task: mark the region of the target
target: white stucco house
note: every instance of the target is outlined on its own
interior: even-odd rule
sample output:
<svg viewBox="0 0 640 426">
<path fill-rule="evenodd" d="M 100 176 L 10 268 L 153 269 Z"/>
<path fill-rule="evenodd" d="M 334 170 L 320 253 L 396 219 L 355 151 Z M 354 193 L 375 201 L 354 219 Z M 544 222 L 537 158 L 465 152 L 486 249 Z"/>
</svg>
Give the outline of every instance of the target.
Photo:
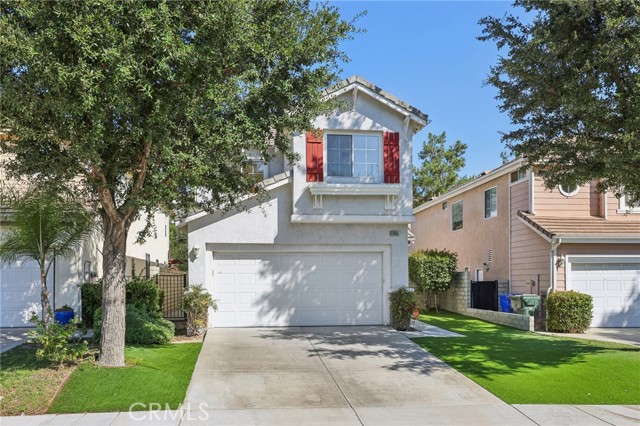
<svg viewBox="0 0 640 426">
<path fill-rule="evenodd" d="M 80 310 L 80 296 L 79 285 L 102 277 L 102 236 L 100 231 L 96 231 L 91 237 L 86 239 L 78 249 L 69 257 L 56 256 L 47 276 L 47 285 L 51 295 L 51 302 L 54 310 L 68 304 L 79 316 Z M 30 260 L 23 260 L 7 264 L 0 264 L 0 327 L 29 327 L 33 325 L 29 321 L 32 312 L 41 313 L 39 268 L 37 262 Z M 152 219 L 156 228 L 156 235 L 148 238 L 143 244 L 136 243 L 137 233 L 145 227 L 146 216 L 141 216 L 132 224 L 127 241 L 127 259 L 126 274 L 130 276 L 133 268 L 137 276 L 145 276 L 148 263 L 151 276 L 159 273 L 159 265 L 164 265 L 168 262 L 169 242 L 169 218 L 164 212 L 157 212 Z M 13 212 L 6 206 L 0 205 L 0 233 L 5 232 L 13 226 Z M 0 166 L 0 190 L 22 184 L 7 177 L 4 169 Z"/>
<path fill-rule="evenodd" d="M 408 285 L 407 257 L 408 253 L 407 225 L 414 220 L 412 209 L 412 136 L 429 123 L 427 115 L 358 76 L 345 80 L 327 92 L 327 97 L 340 99 L 345 107 L 328 116 L 320 116 L 313 123 L 314 131 L 300 131 L 292 135 L 293 148 L 302 160 L 297 164 L 290 164 L 278 153 L 267 165 L 256 159 L 256 170 L 262 170 L 269 200 L 248 199 L 244 211 L 212 214 L 202 212 L 186 217 L 179 227 L 187 232 L 190 254 L 189 283 L 203 283 L 218 301 L 218 312 L 211 313 L 210 326 L 217 327 L 385 324 L 389 322 L 388 292 L 395 288 Z"/>
</svg>

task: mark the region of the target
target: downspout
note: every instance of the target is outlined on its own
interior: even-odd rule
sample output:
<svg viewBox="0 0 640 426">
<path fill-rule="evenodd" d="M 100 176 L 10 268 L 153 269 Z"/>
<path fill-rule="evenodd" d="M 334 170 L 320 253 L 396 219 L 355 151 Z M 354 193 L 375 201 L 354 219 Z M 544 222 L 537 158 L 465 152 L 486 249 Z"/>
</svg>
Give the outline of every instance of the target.
<svg viewBox="0 0 640 426">
<path fill-rule="evenodd" d="M 53 264 L 53 271 L 52 290 L 53 296 L 52 305 L 52 309 L 55 313 L 56 305 L 56 256 L 54 255 L 52 260 Z"/>
<path fill-rule="evenodd" d="M 562 242 L 560 238 L 553 238 L 551 244 L 550 257 L 551 261 L 550 270 L 550 278 L 551 278 L 550 282 L 550 286 L 547 290 L 547 298 L 551 292 L 556 290 L 557 278 L 556 270 L 557 254 L 557 249 L 561 244 Z"/>
</svg>

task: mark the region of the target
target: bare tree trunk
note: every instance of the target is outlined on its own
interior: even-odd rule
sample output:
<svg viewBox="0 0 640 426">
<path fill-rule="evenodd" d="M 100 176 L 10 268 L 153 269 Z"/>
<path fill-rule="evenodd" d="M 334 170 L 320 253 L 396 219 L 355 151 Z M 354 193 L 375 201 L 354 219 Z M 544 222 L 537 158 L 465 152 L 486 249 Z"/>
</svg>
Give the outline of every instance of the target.
<svg viewBox="0 0 640 426">
<path fill-rule="evenodd" d="M 130 224 L 121 219 L 114 220 L 105 214 L 103 218 L 104 232 L 103 255 L 102 316 L 102 327 L 100 341 L 100 351 L 99 364 L 112 367 L 124 366 L 125 324 L 125 313 L 126 279 L 125 275 L 126 261 L 126 243 L 127 235 Z"/>
<path fill-rule="evenodd" d="M 47 287 L 46 278 L 47 280 L 47 274 L 46 269 L 43 262 L 40 267 L 41 289 L 41 298 L 42 316 L 42 320 L 47 324 L 52 324 L 52 312 L 50 302 L 50 293 Z"/>
</svg>

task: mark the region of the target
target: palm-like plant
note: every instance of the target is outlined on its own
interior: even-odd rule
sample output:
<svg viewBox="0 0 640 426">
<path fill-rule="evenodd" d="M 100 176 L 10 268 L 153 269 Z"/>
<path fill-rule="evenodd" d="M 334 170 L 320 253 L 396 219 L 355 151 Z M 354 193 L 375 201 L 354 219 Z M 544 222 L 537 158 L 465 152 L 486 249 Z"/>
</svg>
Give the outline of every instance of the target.
<svg viewBox="0 0 640 426">
<path fill-rule="evenodd" d="M 92 231 L 93 227 L 93 220 L 84 207 L 69 196 L 37 189 L 31 189 L 24 194 L 7 201 L 13 213 L 13 224 L 0 235 L 0 263 L 9 263 L 25 259 L 31 259 L 36 261 L 40 269 L 42 318 L 47 324 L 52 322 L 52 312 L 50 300 L 50 293 L 46 283 L 47 275 L 55 257 L 60 256 L 66 257 L 72 254 L 75 250 Z"/>
</svg>

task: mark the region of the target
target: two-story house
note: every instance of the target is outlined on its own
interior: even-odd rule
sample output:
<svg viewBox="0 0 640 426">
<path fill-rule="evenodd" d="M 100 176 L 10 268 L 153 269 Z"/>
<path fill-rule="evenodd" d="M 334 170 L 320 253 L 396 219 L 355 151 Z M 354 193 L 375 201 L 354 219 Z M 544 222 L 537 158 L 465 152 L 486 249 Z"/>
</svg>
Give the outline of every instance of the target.
<svg viewBox="0 0 640 426">
<path fill-rule="evenodd" d="M 67 305 L 79 314 L 81 302 L 79 284 L 100 278 L 102 273 L 102 235 L 99 229 L 90 237 L 69 257 L 56 256 L 47 276 L 47 285 L 51 294 L 51 302 L 54 309 Z M 0 265 L 0 327 L 25 327 L 33 325 L 29 322 L 32 312 L 41 313 L 40 291 L 40 272 L 36 261 L 24 259 L 13 263 Z M 127 241 L 126 275 L 131 275 L 133 270 L 136 276 L 145 276 L 148 271 L 152 276 L 158 273 L 161 265 L 167 265 L 169 249 L 169 218 L 164 212 L 156 212 L 153 218 L 157 234 L 150 237 L 141 245 L 136 242 L 138 232 L 142 230 L 147 222 L 144 214 L 132 224 Z M 11 188 L 19 190 L 26 184 L 26 180 L 18 181 L 8 178 L 4 169 L 0 166 L 0 192 Z M 9 207 L 0 205 L 0 234 L 13 227 L 13 213 Z M 0 160 L 10 160 L 5 154 Z"/>
<path fill-rule="evenodd" d="M 267 164 L 256 164 L 255 172 L 263 174 L 269 200 L 249 199 L 241 212 L 207 214 L 203 212 L 186 217 L 180 227 L 187 232 L 190 253 L 189 278 L 190 283 L 203 283 L 218 301 L 218 311 L 213 314 L 209 325 L 216 327 L 384 324 L 389 322 L 388 291 L 408 284 L 407 258 L 408 254 L 407 225 L 414 220 L 412 212 L 412 136 L 429 122 L 425 114 L 356 75 L 327 91 L 327 97 L 341 101 L 343 109 L 315 119 L 312 130 L 292 133 L 293 149 L 301 158 L 299 164 L 288 164 L 280 154 Z"/>
<path fill-rule="evenodd" d="M 594 303 L 593 327 L 640 327 L 640 209 L 626 207 L 624 197 L 618 199 L 611 193 L 597 193 L 593 182 L 580 187 L 562 185 L 552 190 L 546 189 L 534 170 L 522 170 L 522 159 L 516 159 L 414 209 L 416 220 L 412 227 L 416 240 L 411 250 L 431 248 L 446 248 L 459 254 L 459 269 L 468 269 L 474 280 L 508 281 L 510 292 L 545 294 L 550 290 L 574 290 L 592 295 Z"/>
</svg>

